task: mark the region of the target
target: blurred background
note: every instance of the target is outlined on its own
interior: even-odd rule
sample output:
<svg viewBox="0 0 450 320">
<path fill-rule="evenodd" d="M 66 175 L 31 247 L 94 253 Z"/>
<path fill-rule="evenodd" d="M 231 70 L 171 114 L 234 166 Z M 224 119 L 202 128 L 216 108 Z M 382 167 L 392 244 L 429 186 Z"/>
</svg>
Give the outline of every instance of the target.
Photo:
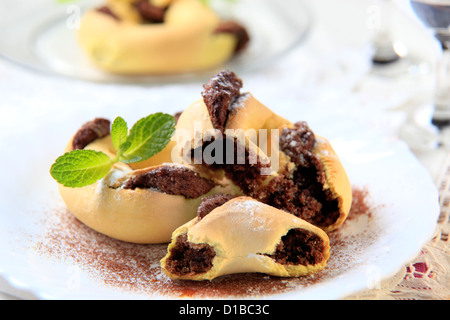
<svg viewBox="0 0 450 320">
<path fill-rule="evenodd" d="M 241 11 L 239 18 L 245 22 L 255 16 L 252 28 L 260 32 L 248 57 L 228 66 L 244 79 L 245 88 L 280 114 L 287 115 L 294 109 L 299 118 L 312 120 L 318 115 L 337 113 L 357 122 L 363 122 L 392 137 L 406 140 L 423 162 L 427 162 L 431 150 L 438 153 L 428 140 L 424 142 L 411 135 L 409 128 L 404 129 L 405 123 L 409 123 L 416 109 L 430 104 L 434 98 L 436 82 L 436 64 L 442 53 L 442 46 L 418 18 L 409 1 L 403 0 L 302 0 L 285 1 L 269 18 L 267 12 Z M 0 105 L 1 137 L 9 136 L 17 131 L 31 130 L 44 119 L 56 123 L 73 123 L 73 127 L 61 126 L 69 131 L 77 127 L 76 117 L 81 117 L 80 121 L 101 115 L 123 114 L 125 109 L 135 120 L 150 111 L 165 108 L 169 110 L 181 110 L 197 98 L 208 74 L 195 78 L 170 78 L 124 79 L 98 73 L 86 64 L 74 39 L 80 12 L 92 5 L 99 5 L 102 1 L 67 1 L 60 3 L 53 0 L 26 1 L 22 0 L 1 0 L 0 5 L 0 73 Z M 248 7 L 258 8 L 257 1 L 245 1 Z M 273 48 L 265 43 L 267 39 L 280 43 Z M 425 122 L 429 116 L 426 109 L 421 115 Z M 277 15 L 284 23 L 283 28 L 276 19 Z M 183 94 L 173 94 L 174 90 Z"/>
</svg>

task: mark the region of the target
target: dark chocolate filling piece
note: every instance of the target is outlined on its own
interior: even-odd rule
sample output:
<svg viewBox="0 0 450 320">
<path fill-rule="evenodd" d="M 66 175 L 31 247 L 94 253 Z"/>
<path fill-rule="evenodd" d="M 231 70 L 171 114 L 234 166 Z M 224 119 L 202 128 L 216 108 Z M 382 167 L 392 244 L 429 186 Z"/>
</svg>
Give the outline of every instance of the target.
<svg viewBox="0 0 450 320">
<path fill-rule="evenodd" d="M 113 18 L 118 21 L 121 21 L 121 19 L 112 11 L 110 7 L 107 6 L 104 6 L 97 8 L 97 11 L 101 13 L 105 14 Z"/>
<path fill-rule="evenodd" d="M 133 4 L 133 5 L 143 20 L 143 24 L 158 23 L 165 23 L 165 17 L 168 7 L 160 7 L 154 5 L 147 0 L 139 0 Z M 213 33 L 229 33 L 233 35 L 238 39 L 234 53 L 237 54 L 243 51 L 247 46 L 250 41 L 250 37 L 246 28 L 242 25 L 234 21 L 225 21 L 220 24 Z M 116 14 L 113 11 L 109 6 L 105 5 L 96 9 L 97 11 L 107 15 L 120 22 L 121 18 Z"/>
<path fill-rule="evenodd" d="M 166 14 L 168 7 L 161 7 L 154 5 L 149 0 L 139 0 L 133 4 L 145 23 L 164 23 Z M 233 35 L 237 38 L 237 44 L 235 50 L 235 55 L 245 49 L 250 41 L 250 37 L 246 28 L 242 25 L 234 21 L 225 21 L 220 24 L 213 33 L 229 33 Z M 109 6 L 105 5 L 96 9 L 96 10 L 113 18 L 118 21 L 122 19 L 116 14 L 113 11 Z"/>
<path fill-rule="evenodd" d="M 194 163 L 201 163 L 203 166 L 215 171 L 222 170 L 225 172 L 225 176 L 240 188 L 244 194 L 257 199 L 257 192 L 260 188 L 260 184 L 267 178 L 261 174 L 262 168 L 270 168 L 270 164 L 263 164 L 255 155 L 251 154 L 248 148 L 244 145 L 240 144 L 238 139 L 224 135 L 223 138 L 206 142 L 199 148 L 191 151 L 191 158 Z M 212 155 L 204 150 L 213 150 Z M 199 154 L 202 158 L 198 159 Z"/>
<path fill-rule="evenodd" d="M 240 90 L 243 85 L 242 80 L 237 77 L 235 73 L 226 70 L 221 72 L 210 80 L 208 83 L 203 86 L 204 90 L 202 93 L 203 99 L 206 105 L 213 124 L 214 128 L 223 132 L 226 122 L 230 105 L 238 98 L 240 97 Z"/>
<path fill-rule="evenodd" d="M 313 132 L 311 131 L 306 122 L 299 122 L 294 125 L 294 128 L 284 128 L 280 136 L 280 148 L 284 153 L 290 157 L 292 162 L 294 162 L 297 166 L 310 167 L 310 154 L 312 151 L 315 144 L 315 137 Z"/>
<path fill-rule="evenodd" d="M 283 236 L 274 253 L 270 255 L 266 255 L 282 265 L 315 265 L 324 260 L 324 243 L 321 238 L 309 231 L 301 229 L 292 229 L 284 236 Z M 192 276 L 208 272 L 213 266 L 213 260 L 216 254 L 213 248 L 207 244 L 194 244 L 188 241 L 187 234 L 183 234 L 177 238 L 175 246 L 170 249 L 169 256 L 166 262 L 166 269 L 172 274 L 180 276 Z"/>
<path fill-rule="evenodd" d="M 167 8 L 160 7 L 155 5 L 151 4 L 149 0 L 140 0 L 134 4 L 135 7 L 145 22 L 150 23 L 163 23 L 165 15 Z"/>
<path fill-rule="evenodd" d="M 212 190 L 215 186 L 214 182 L 199 175 L 198 173 L 183 167 L 171 166 L 164 166 L 135 176 L 129 179 L 124 186 L 125 189 L 131 189 L 133 190 L 138 188 L 145 189 L 156 189 L 171 195 L 181 195 L 189 199 L 196 199 Z"/>
<path fill-rule="evenodd" d="M 240 24 L 236 22 L 232 21 L 225 21 L 227 22 L 222 22 L 217 28 L 214 33 L 230 33 L 234 35 L 238 40 L 237 45 L 234 53 L 238 53 L 245 49 L 250 40 L 250 37 L 247 31 L 247 29 Z"/>
<path fill-rule="evenodd" d="M 96 140 L 104 137 L 110 134 L 110 121 L 106 119 L 101 118 L 97 118 L 92 121 L 88 122 L 81 127 L 75 135 L 73 139 L 72 146 L 73 150 L 79 150 L 84 149 L 87 145 Z"/>
<path fill-rule="evenodd" d="M 206 197 L 203 198 L 201 203 L 198 208 L 197 213 L 198 218 L 199 222 L 202 219 L 212 211 L 217 208 L 221 206 L 227 202 L 235 198 L 235 196 L 221 193 L 219 194 L 213 195 Z"/>
<path fill-rule="evenodd" d="M 287 209 L 292 212 L 297 216 L 314 224 L 320 226 L 327 226 L 332 225 L 340 216 L 337 198 L 336 200 L 329 190 L 325 190 L 323 186 L 325 182 L 325 175 L 322 163 L 312 151 L 315 145 L 315 136 L 308 126 L 306 122 L 297 122 L 293 129 L 284 129 L 280 136 L 280 149 L 291 158 L 297 167 L 292 179 L 298 189 L 293 196 L 293 204 L 297 210 Z M 280 208 L 290 206 L 287 202 L 284 204 L 280 204 Z"/>
<path fill-rule="evenodd" d="M 323 261 L 324 257 L 324 243 L 320 237 L 310 231 L 301 229 L 291 229 L 286 235 L 282 237 L 281 241 L 277 246 L 275 251 L 272 255 L 267 255 L 278 263 L 284 265 L 315 265 Z"/>
<path fill-rule="evenodd" d="M 337 200 L 330 191 L 324 189 L 325 175 L 321 161 L 312 153 L 315 143 L 315 139 L 314 135 L 305 122 L 298 122 L 293 129 L 287 129 L 283 130 L 280 136 L 280 149 L 289 156 L 296 166 L 296 169 L 292 177 L 285 177 L 281 176 L 274 179 L 269 184 L 258 196 L 261 201 L 288 212 L 317 226 L 325 227 L 331 225 L 338 219 L 340 214 Z"/>
<path fill-rule="evenodd" d="M 152 4 L 147 0 L 140 0 L 133 4 L 134 6 L 144 21 L 144 23 L 164 23 L 165 14 L 168 8 L 163 7 L 159 7 Z M 96 9 L 97 11 L 105 14 L 113 18 L 118 21 L 121 21 L 120 17 L 116 14 L 113 11 L 109 6 L 105 5 Z"/>
<path fill-rule="evenodd" d="M 201 274 L 209 271 L 213 266 L 212 262 L 216 254 L 213 248 L 207 244 L 194 244 L 188 241 L 187 234 L 183 234 L 177 238 L 175 245 L 170 251 L 170 255 L 166 261 L 166 269 L 172 274 L 180 276 Z"/>
<path fill-rule="evenodd" d="M 177 124 L 180 117 L 183 112 L 184 111 L 181 111 L 174 114 L 175 123 Z"/>
</svg>

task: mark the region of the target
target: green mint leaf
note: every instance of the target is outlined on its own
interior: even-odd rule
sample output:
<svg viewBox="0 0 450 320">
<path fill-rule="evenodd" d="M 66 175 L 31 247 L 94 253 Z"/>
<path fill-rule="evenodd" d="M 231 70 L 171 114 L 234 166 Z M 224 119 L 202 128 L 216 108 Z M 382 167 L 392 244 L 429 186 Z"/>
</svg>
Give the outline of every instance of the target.
<svg viewBox="0 0 450 320">
<path fill-rule="evenodd" d="M 67 187 L 76 188 L 90 185 L 101 179 L 111 170 L 113 162 L 110 157 L 102 152 L 91 150 L 74 150 L 58 158 L 51 168 L 50 172 L 53 178 L 59 183 Z"/>
<path fill-rule="evenodd" d="M 144 161 L 157 154 L 166 147 L 175 131 L 175 118 L 171 115 L 161 113 L 157 113 L 149 116 L 138 121 L 132 128 L 126 142 L 119 148 L 119 161 L 126 163 L 134 163 Z"/>
<path fill-rule="evenodd" d="M 123 118 L 119 117 L 117 117 L 113 123 L 111 129 L 111 136 L 113 143 L 114 146 L 117 151 L 119 151 L 121 146 L 126 142 L 128 134 L 128 128 L 127 124 Z"/>
</svg>

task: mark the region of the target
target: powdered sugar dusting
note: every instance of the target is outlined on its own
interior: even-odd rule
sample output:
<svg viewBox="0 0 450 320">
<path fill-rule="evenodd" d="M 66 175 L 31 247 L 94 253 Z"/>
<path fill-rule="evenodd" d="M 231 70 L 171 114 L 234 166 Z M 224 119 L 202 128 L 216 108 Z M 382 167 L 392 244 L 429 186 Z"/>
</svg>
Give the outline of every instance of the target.
<svg viewBox="0 0 450 320">
<path fill-rule="evenodd" d="M 237 110 L 244 108 L 246 105 L 246 103 L 250 97 L 250 94 L 246 93 L 242 94 L 238 97 L 235 99 L 233 101 L 230 105 L 229 110 L 229 112 L 237 112 Z"/>
<path fill-rule="evenodd" d="M 364 190 L 355 188 L 353 206 L 348 219 L 340 229 L 330 235 L 331 256 L 325 269 L 317 274 L 298 278 L 281 278 L 258 274 L 243 274 L 224 276 L 209 282 L 177 281 L 170 280 L 160 269 L 160 260 L 166 255 L 167 245 L 139 245 L 121 242 L 98 233 L 85 226 L 63 208 L 51 212 L 43 212 L 46 216 L 46 232 L 32 242 L 33 251 L 43 256 L 75 265 L 102 286 L 108 287 L 112 290 L 120 290 L 126 293 L 141 294 L 145 297 L 153 295 L 171 297 L 215 298 L 242 297 L 257 297 L 291 292 L 316 285 L 340 276 L 363 264 L 359 257 L 364 256 L 364 252 L 374 244 L 382 231 L 377 229 L 377 207 L 367 205 L 369 194 Z M 257 208 L 258 203 L 253 200 L 235 204 L 250 209 L 249 213 Z"/>
<path fill-rule="evenodd" d="M 263 206 L 263 204 L 257 201 L 253 200 L 247 200 L 243 201 L 239 201 L 229 202 L 227 205 L 230 209 L 238 213 L 237 216 L 241 218 L 245 214 L 245 219 L 239 219 L 239 223 L 244 224 L 242 227 L 243 229 L 247 229 L 254 232 L 266 232 L 272 230 L 266 218 L 259 215 L 257 213 Z"/>
<path fill-rule="evenodd" d="M 256 210 L 258 210 L 263 206 L 260 202 L 253 200 L 247 200 L 243 201 L 237 201 L 231 202 L 227 205 L 233 210 L 244 212 L 253 215 L 255 214 Z"/>
</svg>

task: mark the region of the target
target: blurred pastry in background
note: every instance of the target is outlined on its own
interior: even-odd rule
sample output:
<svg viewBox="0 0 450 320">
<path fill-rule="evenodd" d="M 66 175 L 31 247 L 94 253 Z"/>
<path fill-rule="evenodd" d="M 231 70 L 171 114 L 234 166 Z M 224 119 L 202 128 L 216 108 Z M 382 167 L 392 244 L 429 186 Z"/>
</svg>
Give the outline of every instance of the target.
<svg viewBox="0 0 450 320">
<path fill-rule="evenodd" d="M 137 75 L 160 74 L 172 74 L 201 71 L 220 66 L 228 61 L 247 47 L 250 37 L 245 27 L 234 21 L 223 21 L 216 12 L 199 0 L 108 0 L 104 6 L 87 11 L 82 19 L 78 37 L 81 46 L 97 67 L 111 73 Z"/>
</svg>

